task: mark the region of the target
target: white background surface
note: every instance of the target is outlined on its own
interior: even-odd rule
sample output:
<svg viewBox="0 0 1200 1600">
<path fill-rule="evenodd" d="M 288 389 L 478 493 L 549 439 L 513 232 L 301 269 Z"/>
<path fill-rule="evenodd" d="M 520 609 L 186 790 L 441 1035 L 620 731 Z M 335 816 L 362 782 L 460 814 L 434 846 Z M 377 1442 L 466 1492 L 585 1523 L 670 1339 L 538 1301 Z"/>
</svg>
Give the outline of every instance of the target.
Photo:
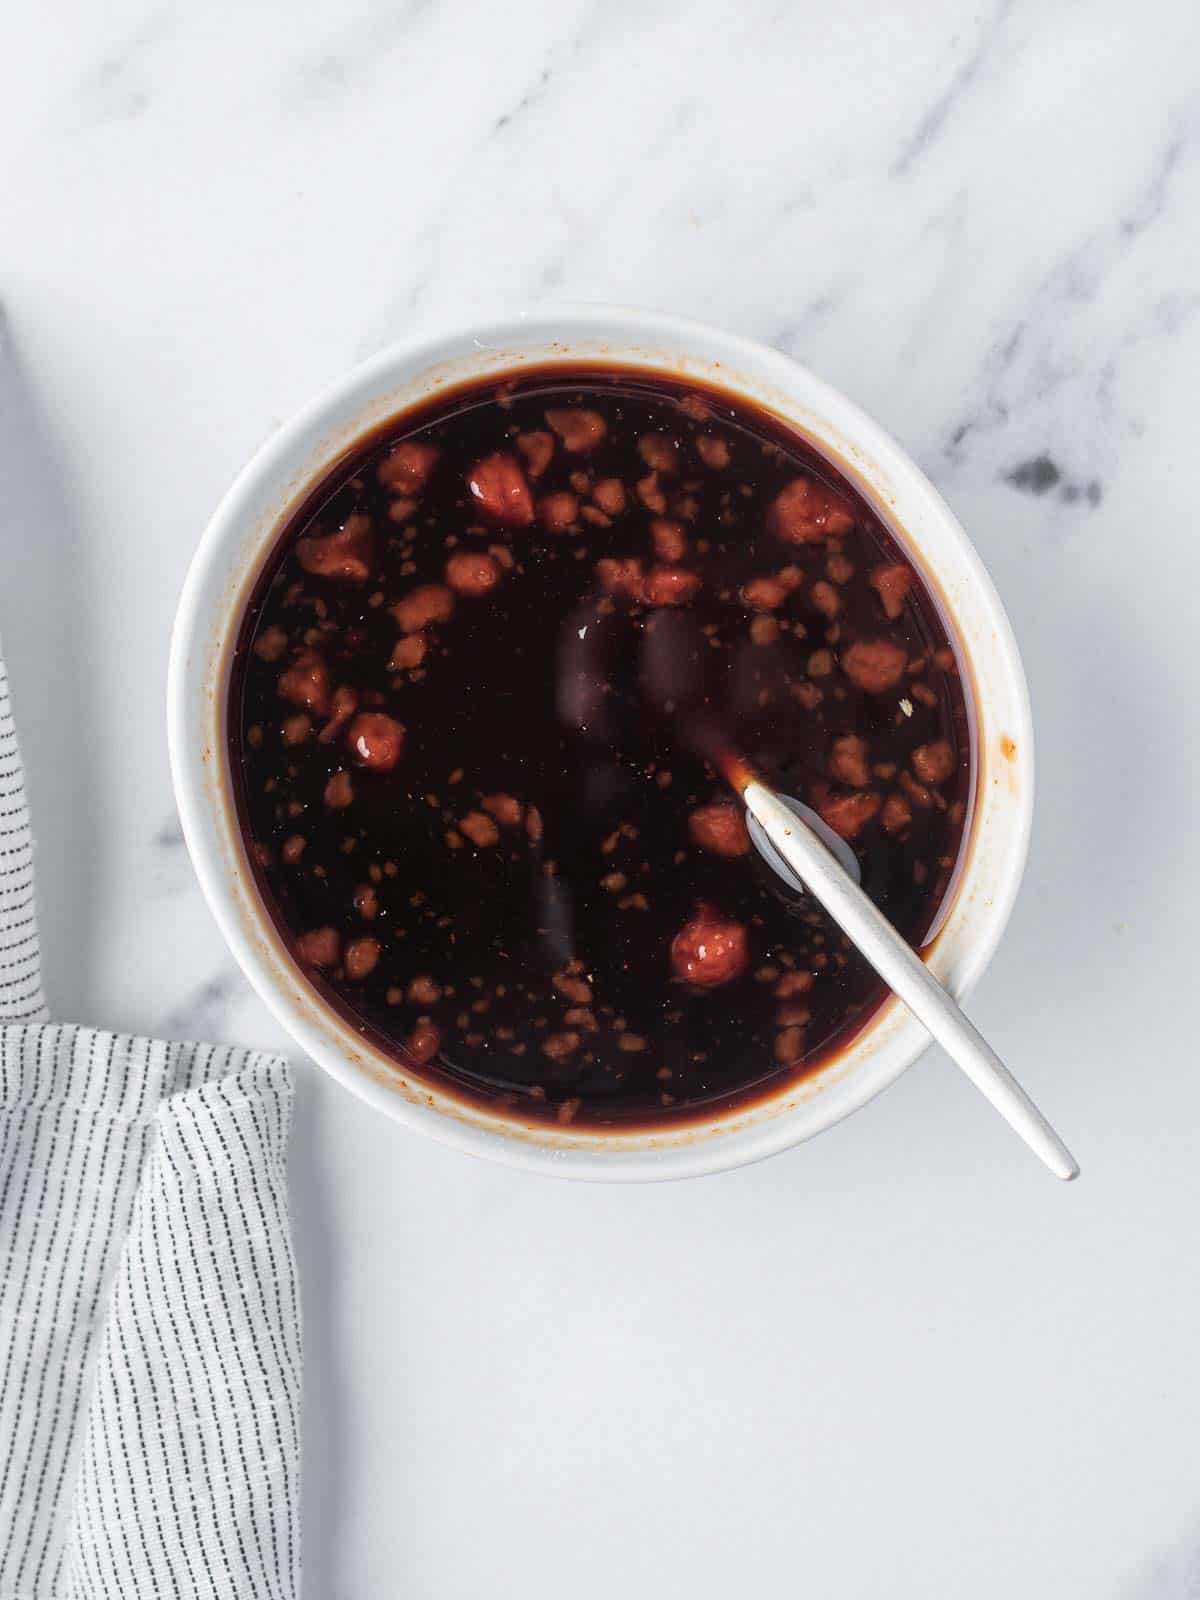
<svg viewBox="0 0 1200 1600">
<path fill-rule="evenodd" d="M 676 1595 L 1188 1597 L 1200 1587 L 1200 1175 L 1194 1018 L 1199 547 L 1195 508 L 1200 297 L 1200 26 L 1194 4 L 773 4 L 465 3 L 36 6 L 22 0 L 9 13 L 0 130 L 0 294 L 8 321 L 0 380 L 0 609 L 38 832 L 48 988 L 56 1018 L 180 1035 L 285 1044 L 230 962 L 194 883 L 175 823 L 164 743 L 163 680 L 173 604 L 199 530 L 235 469 L 283 417 L 349 364 L 434 314 L 470 318 L 482 303 L 586 297 L 657 305 L 724 324 L 793 352 L 864 405 L 910 449 L 958 511 L 995 577 L 1026 657 L 1040 742 L 1034 853 L 1013 925 L 972 1009 L 1081 1156 L 1083 1180 L 1057 1187 L 934 1052 L 872 1107 L 816 1142 L 755 1169 L 690 1184 L 618 1191 L 564 1186 L 475 1164 L 382 1122 L 301 1062 L 292 1181 L 307 1314 L 305 1556 L 310 1597 Z M 1042 495 L 1008 481 L 1042 455 L 1060 476 Z"/>
</svg>

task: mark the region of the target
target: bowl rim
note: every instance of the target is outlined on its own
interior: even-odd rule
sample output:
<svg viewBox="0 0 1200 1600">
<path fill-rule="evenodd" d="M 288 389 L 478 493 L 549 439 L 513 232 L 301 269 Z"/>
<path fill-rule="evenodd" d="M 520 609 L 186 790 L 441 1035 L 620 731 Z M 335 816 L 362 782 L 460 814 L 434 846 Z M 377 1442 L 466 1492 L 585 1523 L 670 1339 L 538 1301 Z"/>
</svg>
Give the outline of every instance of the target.
<svg viewBox="0 0 1200 1600">
<path fill-rule="evenodd" d="M 850 400 L 787 355 L 750 339 L 671 314 L 608 305 L 563 304 L 512 310 L 429 328 L 390 345 L 338 377 L 262 444 L 227 489 L 204 530 L 183 584 L 172 634 L 167 686 L 168 741 L 173 785 L 184 837 L 206 900 L 238 964 L 275 1016 L 306 1053 L 345 1087 L 401 1122 L 466 1152 L 544 1174 L 604 1181 L 654 1181 L 721 1171 L 769 1157 L 834 1125 L 893 1084 L 927 1047 L 929 1037 L 894 998 L 885 1002 L 842 1054 L 799 1083 L 722 1115 L 631 1133 L 525 1125 L 401 1073 L 321 998 L 284 949 L 245 865 L 231 804 L 223 715 L 228 659 L 246 597 L 290 507 L 356 437 L 443 388 L 522 365 L 609 363 L 687 375 L 766 405 L 826 453 L 871 501 L 942 600 L 969 670 L 976 764 L 975 816 L 941 929 L 924 953 L 930 967 L 957 997 L 968 992 L 989 963 L 1011 914 L 1027 858 L 1034 797 L 1033 731 L 1027 686 L 1012 627 L 981 559 L 945 500 L 901 447 Z M 910 530 L 916 509 L 922 513 L 920 540 Z"/>
</svg>

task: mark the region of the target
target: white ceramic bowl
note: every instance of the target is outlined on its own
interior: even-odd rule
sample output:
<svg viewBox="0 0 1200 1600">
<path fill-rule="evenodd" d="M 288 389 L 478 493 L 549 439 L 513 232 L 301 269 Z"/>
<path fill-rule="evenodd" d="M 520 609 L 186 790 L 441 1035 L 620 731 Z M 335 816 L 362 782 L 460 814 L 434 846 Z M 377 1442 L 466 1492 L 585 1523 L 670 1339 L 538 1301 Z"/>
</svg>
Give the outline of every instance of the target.
<svg viewBox="0 0 1200 1600">
<path fill-rule="evenodd" d="M 599 307 L 569 307 L 499 318 L 464 329 L 434 332 L 390 348 L 341 379 L 266 443 L 229 489 L 203 536 L 184 585 L 174 631 L 168 685 L 171 764 L 180 817 L 195 869 L 221 930 L 248 978 L 299 1045 L 337 1080 L 395 1119 L 464 1150 L 544 1173 L 601 1180 L 667 1179 L 725 1169 L 771 1155 L 832 1125 L 891 1084 L 928 1045 L 926 1033 L 896 1001 L 887 1002 L 845 1051 L 816 1074 L 748 1107 L 674 1129 L 620 1133 L 520 1124 L 403 1073 L 321 1000 L 291 959 L 261 906 L 234 818 L 224 721 L 232 648 L 244 600 L 289 508 L 361 432 L 441 390 L 487 374 L 552 363 L 602 362 L 670 372 L 740 393 L 784 418 L 834 460 L 877 511 L 943 601 L 950 630 L 967 662 L 977 769 L 968 845 L 927 957 L 930 968 L 958 996 L 983 973 L 1007 921 L 1025 863 L 1033 799 L 1032 728 L 1022 667 L 1008 621 L 985 569 L 948 506 L 904 452 L 854 405 L 786 356 L 729 334 L 663 314 Z"/>
</svg>

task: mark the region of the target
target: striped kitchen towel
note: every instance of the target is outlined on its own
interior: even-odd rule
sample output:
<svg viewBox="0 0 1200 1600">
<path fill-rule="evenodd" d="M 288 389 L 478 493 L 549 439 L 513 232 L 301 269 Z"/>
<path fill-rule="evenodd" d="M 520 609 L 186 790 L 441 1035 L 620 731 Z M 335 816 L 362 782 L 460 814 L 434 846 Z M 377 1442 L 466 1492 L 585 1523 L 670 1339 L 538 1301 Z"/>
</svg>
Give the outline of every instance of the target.
<svg viewBox="0 0 1200 1600">
<path fill-rule="evenodd" d="M 42 988 L 35 900 L 32 841 L 21 760 L 11 708 L 7 671 L 0 654 L 0 1023 L 43 1021 L 47 1015 Z"/>
<path fill-rule="evenodd" d="M 164 1042 L 47 1023 L 41 985 L 30 829 L 4 668 L 0 659 L 0 1600 L 131 1600 L 141 1596 L 288 1599 L 299 1594 L 300 1317 L 286 1191 L 286 1157 L 293 1088 L 284 1059 L 241 1049 Z"/>
</svg>

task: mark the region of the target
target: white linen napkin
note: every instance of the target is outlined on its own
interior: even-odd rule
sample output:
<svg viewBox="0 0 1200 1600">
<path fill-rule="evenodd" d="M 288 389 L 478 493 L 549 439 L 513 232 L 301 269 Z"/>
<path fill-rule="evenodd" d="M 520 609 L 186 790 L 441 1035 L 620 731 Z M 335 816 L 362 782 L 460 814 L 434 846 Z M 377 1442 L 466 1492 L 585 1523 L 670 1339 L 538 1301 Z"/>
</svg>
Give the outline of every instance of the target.
<svg viewBox="0 0 1200 1600">
<path fill-rule="evenodd" d="M 290 1071 L 283 1058 L 235 1048 L 171 1043 L 45 1022 L 34 898 L 33 847 L 4 665 L 0 656 L 0 1600 L 124 1600 L 144 1596 L 292 1600 L 299 1592 L 300 1316 L 286 1189 L 286 1155 L 292 1100 Z"/>
</svg>

